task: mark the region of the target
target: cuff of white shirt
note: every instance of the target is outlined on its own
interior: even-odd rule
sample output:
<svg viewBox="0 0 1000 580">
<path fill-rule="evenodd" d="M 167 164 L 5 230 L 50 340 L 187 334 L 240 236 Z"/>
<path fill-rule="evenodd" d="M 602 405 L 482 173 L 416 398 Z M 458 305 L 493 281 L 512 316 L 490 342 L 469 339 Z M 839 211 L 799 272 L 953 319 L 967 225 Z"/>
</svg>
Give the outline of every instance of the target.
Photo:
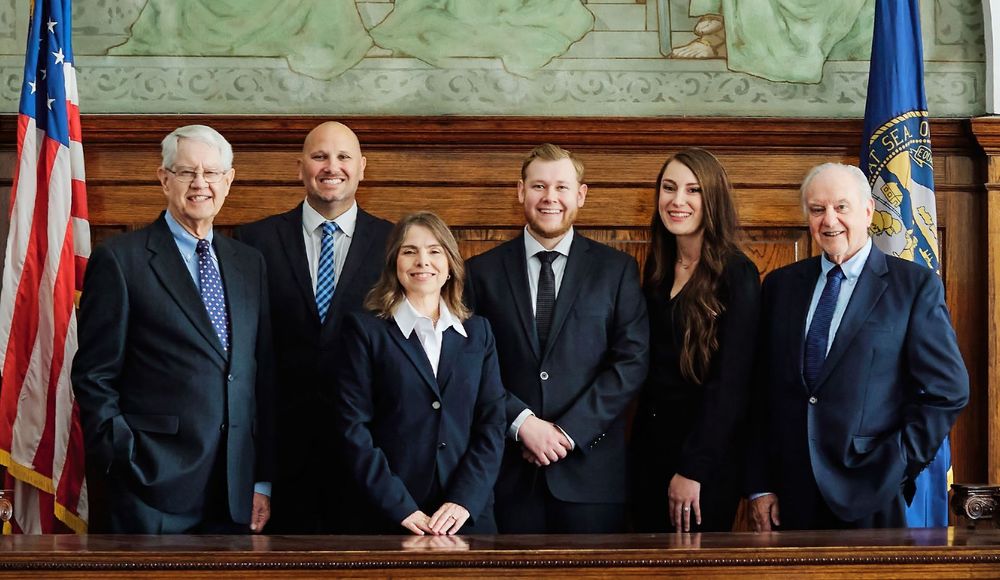
<svg viewBox="0 0 1000 580">
<path fill-rule="evenodd" d="M 526 408 L 518 415 L 512 423 L 508 431 L 508 437 L 512 439 L 516 442 L 519 441 L 518 433 L 521 426 L 528 417 L 536 415 L 531 410 Z M 575 449 L 575 443 L 568 433 L 556 424 L 556 426 L 571 444 L 570 450 Z"/>
<path fill-rule="evenodd" d="M 272 486 L 271 482 L 256 482 L 254 486 L 254 492 L 259 493 L 266 496 L 270 498 L 271 496 Z"/>
<path fill-rule="evenodd" d="M 512 439 L 516 442 L 519 441 L 518 434 L 520 427 L 529 416 L 534 416 L 534 412 L 527 408 L 519 414 L 511 424 L 508 430 L 508 437 Z"/>
<path fill-rule="evenodd" d="M 768 495 L 774 495 L 774 493 L 772 492 L 760 492 L 756 493 L 753 493 L 749 495 L 749 500 L 755 500 L 761 497 Z"/>
<path fill-rule="evenodd" d="M 570 451 L 574 450 L 575 448 L 575 443 L 573 439 L 569 436 L 569 434 L 558 425 L 555 426 L 562 432 L 562 433 L 567 439 L 570 443 L 571 447 L 570 446 Z"/>
</svg>

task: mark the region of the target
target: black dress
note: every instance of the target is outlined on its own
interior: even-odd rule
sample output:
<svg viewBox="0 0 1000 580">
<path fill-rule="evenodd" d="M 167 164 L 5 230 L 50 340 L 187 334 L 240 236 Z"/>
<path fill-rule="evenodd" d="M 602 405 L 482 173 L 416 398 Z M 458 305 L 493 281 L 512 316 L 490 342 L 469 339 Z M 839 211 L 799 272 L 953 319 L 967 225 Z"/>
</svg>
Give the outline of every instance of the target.
<svg viewBox="0 0 1000 580">
<path fill-rule="evenodd" d="M 632 467 L 631 480 L 633 523 L 638 532 L 673 531 L 668 509 L 668 486 L 675 473 L 701 483 L 700 499 L 702 525 L 697 527 L 692 513 L 692 531 L 730 531 L 742 491 L 742 443 L 746 436 L 745 424 L 749 402 L 750 379 L 754 362 L 760 294 L 759 271 L 743 253 L 736 253 L 727 260 L 720 289 L 724 309 L 717 327 L 719 346 L 712 357 L 709 373 L 701 385 L 689 381 L 680 372 L 680 355 L 683 343 L 683 324 L 676 309 L 677 298 L 669 298 L 673 277 L 664 280 L 661 288 L 645 288 L 651 328 L 650 338 L 651 358 L 650 371 L 640 396 L 631 439 Z M 678 296 L 689 290 L 687 285 Z"/>
</svg>

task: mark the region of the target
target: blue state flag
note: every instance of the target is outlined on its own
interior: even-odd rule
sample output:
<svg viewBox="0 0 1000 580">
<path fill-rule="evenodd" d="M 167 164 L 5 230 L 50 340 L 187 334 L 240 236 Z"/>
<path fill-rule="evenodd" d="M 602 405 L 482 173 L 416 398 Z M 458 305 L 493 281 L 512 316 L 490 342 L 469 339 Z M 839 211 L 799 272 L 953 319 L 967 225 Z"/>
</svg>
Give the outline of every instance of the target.
<svg viewBox="0 0 1000 580">
<path fill-rule="evenodd" d="M 876 245 L 886 253 L 916 262 L 940 273 L 930 131 L 923 77 L 922 44 L 918 0 L 876 0 L 873 40 L 860 164 L 869 179 L 875 201 L 875 212 L 870 232 Z M 910 527 L 948 526 L 948 492 L 951 474 L 950 443 L 946 438 L 935 460 L 916 480 L 917 492 L 907 512 L 907 522 Z"/>
</svg>

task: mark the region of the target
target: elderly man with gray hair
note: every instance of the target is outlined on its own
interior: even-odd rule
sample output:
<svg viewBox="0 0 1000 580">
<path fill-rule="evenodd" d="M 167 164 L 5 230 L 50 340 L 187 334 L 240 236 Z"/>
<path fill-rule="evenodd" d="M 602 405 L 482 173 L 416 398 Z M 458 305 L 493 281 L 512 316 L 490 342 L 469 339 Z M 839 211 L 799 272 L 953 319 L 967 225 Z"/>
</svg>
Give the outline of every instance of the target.
<svg viewBox="0 0 1000 580">
<path fill-rule="evenodd" d="M 110 239 L 93 250 L 86 273 L 79 316 L 79 348 L 72 367 L 72 383 L 79 404 L 87 451 L 90 489 L 103 488 L 107 505 L 92 516 L 92 530 L 116 533 L 260 533 L 270 516 L 269 489 L 273 476 L 272 357 L 269 307 L 264 260 L 256 250 L 216 233 L 212 225 L 227 196 L 234 177 L 232 146 L 216 131 L 200 124 L 177 128 L 162 141 L 162 163 L 157 172 L 166 200 L 166 210 L 148 227 Z"/>
<path fill-rule="evenodd" d="M 812 238 L 823 253 L 771 272 L 763 283 L 752 443 L 748 461 L 748 478 L 754 530 L 905 527 L 905 502 L 911 500 L 917 475 L 931 462 L 969 396 L 968 376 L 953 331 L 940 278 L 931 269 L 882 253 L 867 234 L 875 208 L 865 175 L 856 167 L 827 162 L 811 170 L 802 184 L 802 200 Z"/>
</svg>

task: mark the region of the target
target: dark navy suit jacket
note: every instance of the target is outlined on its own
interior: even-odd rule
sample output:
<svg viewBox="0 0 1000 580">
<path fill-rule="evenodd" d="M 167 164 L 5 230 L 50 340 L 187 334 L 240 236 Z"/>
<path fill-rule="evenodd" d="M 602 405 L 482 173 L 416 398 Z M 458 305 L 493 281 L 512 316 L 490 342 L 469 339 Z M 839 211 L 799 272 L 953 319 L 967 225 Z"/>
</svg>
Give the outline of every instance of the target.
<svg viewBox="0 0 1000 580">
<path fill-rule="evenodd" d="M 495 342 L 487 320 L 474 316 L 462 323 L 469 337 L 463 337 L 451 327 L 444 332 L 437 377 L 415 332 L 405 339 L 393 319 L 381 319 L 369 314 L 349 314 L 344 334 L 345 362 L 340 366 L 333 431 L 343 437 L 351 474 L 367 494 L 374 517 L 398 528 L 398 524 L 417 509 L 434 510 L 440 505 L 425 505 L 437 488 L 443 502 L 454 502 L 466 508 L 474 521 L 492 507 L 491 499 L 503 448 L 503 389 L 500 379 Z"/>
<path fill-rule="evenodd" d="M 854 521 L 868 516 L 888 505 L 904 486 L 911 489 L 917 474 L 930 463 L 968 398 L 968 377 L 950 320 L 940 278 L 928 268 L 885 254 L 873 246 L 813 390 L 808 389 L 803 378 L 803 355 L 806 318 L 820 270 L 820 257 L 807 259 L 772 272 L 763 282 L 759 366 L 755 398 L 761 409 L 751 414 L 756 424 L 756 438 L 750 464 L 748 485 L 751 492 L 773 491 L 778 494 L 783 524 L 798 517 L 810 472 L 832 513 L 843 521 Z"/>
<path fill-rule="evenodd" d="M 496 335 L 503 383 L 507 390 L 506 415 L 507 426 L 526 408 L 563 429 L 574 441 L 577 447 L 564 459 L 541 470 L 554 497 L 567 502 L 608 503 L 626 501 L 625 411 L 647 377 L 649 329 L 646 306 L 640 287 L 637 265 L 633 257 L 575 233 L 554 310 L 549 339 L 544 352 L 539 346 L 531 303 L 523 235 L 470 260 L 466 297 L 476 313 L 488 318 Z M 539 469 L 523 459 L 519 445 L 508 445 L 496 489 L 498 497 L 517 498 L 532 486 Z"/>
<path fill-rule="evenodd" d="M 97 471 L 122 479 L 121 485 L 154 508 L 167 513 L 189 513 L 202 507 L 221 447 L 225 454 L 225 474 L 231 519 L 249 524 L 254 482 L 274 480 L 271 339 L 266 274 L 263 258 L 257 251 L 216 232 L 213 241 L 230 315 L 230 352 L 228 357 L 214 331 L 196 286 L 162 216 L 144 229 L 112 238 L 94 249 L 87 267 L 79 316 L 79 349 L 73 362 L 72 381 L 81 413 L 89 460 L 96 463 Z"/>
</svg>

